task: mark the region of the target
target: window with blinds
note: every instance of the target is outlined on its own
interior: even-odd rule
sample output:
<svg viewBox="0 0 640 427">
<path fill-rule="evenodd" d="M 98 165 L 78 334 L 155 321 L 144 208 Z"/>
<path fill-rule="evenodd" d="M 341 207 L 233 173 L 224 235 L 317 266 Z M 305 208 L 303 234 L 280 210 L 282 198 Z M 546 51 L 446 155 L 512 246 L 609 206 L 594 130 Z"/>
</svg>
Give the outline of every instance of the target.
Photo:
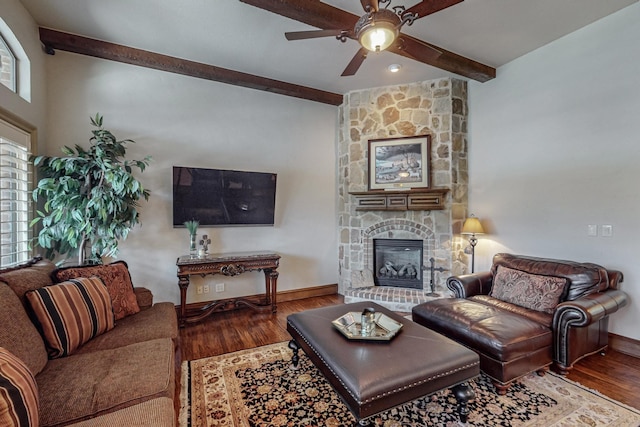
<svg viewBox="0 0 640 427">
<path fill-rule="evenodd" d="M 17 92 L 16 77 L 16 58 L 2 34 L 0 32 L 0 84 L 2 84 L 14 92 Z"/>
<path fill-rule="evenodd" d="M 31 166 L 29 162 L 31 138 L 30 134 L 0 119 L 0 267 L 10 266 L 29 260 L 31 256 L 30 243 L 31 234 L 29 224 L 32 215 L 31 202 Z"/>
</svg>

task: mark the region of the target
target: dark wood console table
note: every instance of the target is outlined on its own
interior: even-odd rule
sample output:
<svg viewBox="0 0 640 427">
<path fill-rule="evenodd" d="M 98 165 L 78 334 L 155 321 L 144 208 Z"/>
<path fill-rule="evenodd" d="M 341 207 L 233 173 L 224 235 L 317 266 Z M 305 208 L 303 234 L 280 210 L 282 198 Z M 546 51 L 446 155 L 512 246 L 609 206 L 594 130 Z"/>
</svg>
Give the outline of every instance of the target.
<svg viewBox="0 0 640 427">
<path fill-rule="evenodd" d="M 249 271 L 263 271 L 265 276 L 265 283 L 266 293 L 264 302 L 257 304 L 241 297 L 232 300 L 234 306 L 245 305 L 259 311 L 269 310 L 273 313 L 277 312 L 276 298 L 278 273 L 276 270 L 279 265 L 280 255 L 272 252 L 236 252 L 238 253 L 215 254 L 209 254 L 205 257 L 192 257 L 188 255 L 179 257 L 176 263 L 178 270 L 177 274 L 180 291 L 180 304 L 179 321 L 180 327 L 184 327 L 186 323 L 195 323 L 207 317 L 221 306 L 230 301 L 213 301 L 194 314 L 187 315 L 186 308 L 186 297 L 191 275 L 198 275 L 202 276 L 220 274 L 227 276 L 236 276 Z"/>
</svg>

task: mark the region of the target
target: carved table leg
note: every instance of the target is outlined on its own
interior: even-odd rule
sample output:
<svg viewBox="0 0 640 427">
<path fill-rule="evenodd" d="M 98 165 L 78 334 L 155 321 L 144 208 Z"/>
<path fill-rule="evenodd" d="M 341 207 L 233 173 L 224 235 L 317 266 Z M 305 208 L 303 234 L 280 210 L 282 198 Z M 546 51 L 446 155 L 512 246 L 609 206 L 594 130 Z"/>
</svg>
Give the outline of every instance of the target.
<svg viewBox="0 0 640 427">
<path fill-rule="evenodd" d="M 277 281 L 279 274 L 278 272 L 272 269 L 264 269 L 265 278 L 266 296 L 266 304 L 271 305 L 271 309 L 272 313 L 277 313 L 276 293 L 277 295 Z"/>
<path fill-rule="evenodd" d="M 298 366 L 299 360 L 298 352 L 300 348 L 298 344 L 295 340 L 294 341 L 293 339 L 289 341 L 288 346 L 293 352 L 292 359 L 293 366 L 296 367 Z"/>
<path fill-rule="evenodd" d="M 186 295 L 190 280 L 188 275 L 184 276 L 178 276 L 179 282 L 178 284 L 180 289 L 180 308 L 179 321 L 179 325 L 182 329 L 185 325 L 186 321 Z"/>
<path fill-rule="evenodd" d="M 475 392 L 467 382 L 454 386 L 451 390 L 455 397 L 458 403 L 458 410 L 461 422 L 466 423 L 470 411 L 467 403 L 475 398 Z"/>
</svg>

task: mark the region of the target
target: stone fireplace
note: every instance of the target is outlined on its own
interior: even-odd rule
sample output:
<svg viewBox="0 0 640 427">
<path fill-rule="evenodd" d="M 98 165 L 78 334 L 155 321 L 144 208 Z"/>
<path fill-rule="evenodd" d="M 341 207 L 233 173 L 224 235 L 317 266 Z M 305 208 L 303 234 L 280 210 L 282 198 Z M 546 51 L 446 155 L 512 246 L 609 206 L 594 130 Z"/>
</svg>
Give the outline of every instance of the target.
<svg viewBox="0 0 640 427">
<path fill-rule="evenodd" d="M 351 92 L 345 96 L 340 112 L 338 143 L 338 161 L 339 293 L 344 294 L 346 303 L 369 298 L 398 311 L 410 311 L 411 306 L 429 299 L 431 276 L 436 293 L 447 295 L 446 278 L 451 275 L 464 274 L 467 270 L 467 255 L 463 254 L 464 242 L 459 235 L 467 210 L 467 84 L 462 80 L 446 78 L 430 81 Z M 442 209 L 422 210 L 357 210 L 354 193 L 368 191 L 368 140 L 373 139 L 396 138 L 431 134 L 431 187 L 447 189 Z M 422 263 L 426 268 L 420 274 L 422 285 L 416 288 L 375 286 L 377 264 L 374 258 L 374 242 L 378 239 L 421 240 L 423 249 Z M 428 270 L 430 265 L 437 269 L 432 272 Z"/>
</svg>

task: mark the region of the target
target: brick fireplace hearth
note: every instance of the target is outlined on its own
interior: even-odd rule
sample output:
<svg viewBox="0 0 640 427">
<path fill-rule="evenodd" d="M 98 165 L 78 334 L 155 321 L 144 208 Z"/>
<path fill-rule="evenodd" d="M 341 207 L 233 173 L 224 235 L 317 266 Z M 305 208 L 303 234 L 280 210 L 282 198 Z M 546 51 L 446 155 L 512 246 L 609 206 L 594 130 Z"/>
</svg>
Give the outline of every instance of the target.
<svg viewBox="0 0 640 427">
<path fill-rule="evenodd" d="M 409 311 L 413 305 L 434 298 L 426 294 L 432 292 L 429 285 L 431 273 L 423 269 L 423 289 L 408 289 L 374 285 L 373 239 L 423 239 L 423 265 L 428 267 L 431 257 L 437 270 L 433 274 L 435 291 L 444 297 L 450 295 L 445 283 L 448 276 L 467 272 L 467 255 L 463 254 L 464 242 L 458 235 L 467 212 L 467 87 L 464 81 L 448 78 L 406 85 L 371 89 L 348 93 L 341 108 L 338 142 L 339 276 L 339 292 L 345 296 L 345 302 L 373 300 L 396 311 Z M 351 192 L 368 191 L 368 143 L 370 139 L 392 138 L 431 134 L 431 187 L 448 189 L 443 209 L 424 211 L 413 210 L 397 211 L 356 210 L 355 199 Z"/>
</svg>

